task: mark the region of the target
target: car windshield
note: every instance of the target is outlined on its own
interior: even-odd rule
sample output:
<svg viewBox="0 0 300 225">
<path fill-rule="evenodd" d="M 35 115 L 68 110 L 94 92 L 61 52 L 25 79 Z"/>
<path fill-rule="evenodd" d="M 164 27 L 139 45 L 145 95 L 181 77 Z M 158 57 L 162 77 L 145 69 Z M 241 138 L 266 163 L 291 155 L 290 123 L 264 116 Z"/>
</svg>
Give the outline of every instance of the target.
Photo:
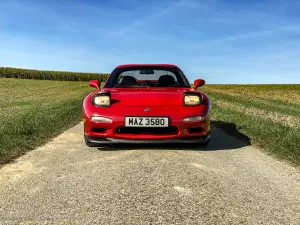
<svg viewBox="0 0 300 225">
<path fill-rule="evenodd" d="M 179 68 L 173 67 L 125 67 L 123 68 L 116 68 L 112 73 L 105 85 L 106 88 L 118 88 L 139 87 L 191 87 L 187 79 L 183 73 Z"/>
</svg>

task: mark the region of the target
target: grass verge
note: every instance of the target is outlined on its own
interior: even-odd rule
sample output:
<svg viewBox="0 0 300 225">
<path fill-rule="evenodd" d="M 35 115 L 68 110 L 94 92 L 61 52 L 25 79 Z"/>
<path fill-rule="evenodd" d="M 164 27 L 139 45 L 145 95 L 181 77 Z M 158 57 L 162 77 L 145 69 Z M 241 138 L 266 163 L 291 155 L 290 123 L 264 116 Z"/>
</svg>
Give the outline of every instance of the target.
<svg viewBox="0 0 300 225">
<path fill-rule="evenodd" d="M 296 165 L 300 165 L 300 106 L 299 102 L 300 96 L 300 85 L 285 85 L 231 85 L 231 89 L 228 85 L 208 85 L 202 89 L 208 94 L 212 101 L 212 116 L 214 120 L 226 122 L 235 124 L 239 132 L 243 133 L 251 139 L 251 143 L 263 148 L 273 154 Z M 293 93 L 289 99 L 286 92 Z M 230 133 L 232 131 L 226 130 Z"/>
<path fill-rule="evenodd" d="M 46 142 L 63 131 L 73 126 L 79 122 L 81 118 L 82 100 L 87 94 L 93 90 L 86 82 L 71 82 L 49 81 L 27 80 L 0 78 L 0 142 L 0 164 L 6 163 Z"/>
</svg>

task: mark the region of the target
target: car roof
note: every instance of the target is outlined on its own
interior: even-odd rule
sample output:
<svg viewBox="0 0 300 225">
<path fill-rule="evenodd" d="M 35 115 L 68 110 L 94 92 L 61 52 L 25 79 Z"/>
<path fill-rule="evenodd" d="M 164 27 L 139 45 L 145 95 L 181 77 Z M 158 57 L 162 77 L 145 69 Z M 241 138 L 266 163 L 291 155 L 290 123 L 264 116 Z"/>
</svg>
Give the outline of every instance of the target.
<svg viewBox="0 0 300 225">
<path fill-rule="evenodd" d="M 179 67 L 173 64 L 123 64 L 116 67 L 117 68 L 131 67 L 142 66 L 148 67 L 146 66 L 153 67 L 170 67 L 177 68 Z"/>
</svg>

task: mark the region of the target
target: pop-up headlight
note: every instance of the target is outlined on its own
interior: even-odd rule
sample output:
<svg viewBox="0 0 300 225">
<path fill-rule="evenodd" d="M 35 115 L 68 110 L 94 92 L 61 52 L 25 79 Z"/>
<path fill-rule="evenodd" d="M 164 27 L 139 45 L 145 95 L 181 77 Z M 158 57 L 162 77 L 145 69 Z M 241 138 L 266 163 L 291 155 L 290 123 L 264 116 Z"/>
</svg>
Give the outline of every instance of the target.
<svg viewBox="0 0 300 225">
<path fill-rule="evenodd" d="M 185 93 L 184 95 L 183 104 L 187 106 L 191 106 L 200 105 L 202 101 L 202 96 L 199 94 L 189 93 Z"/>
<path fill-rule="evenodd" d="M 109 107 L 111 102 L 110 93 L 101 93 L 97 94 L 96 93 L 93 97 L 92 95 L 92 104 L 96 106 L 103 107 Z"/>
</svg>

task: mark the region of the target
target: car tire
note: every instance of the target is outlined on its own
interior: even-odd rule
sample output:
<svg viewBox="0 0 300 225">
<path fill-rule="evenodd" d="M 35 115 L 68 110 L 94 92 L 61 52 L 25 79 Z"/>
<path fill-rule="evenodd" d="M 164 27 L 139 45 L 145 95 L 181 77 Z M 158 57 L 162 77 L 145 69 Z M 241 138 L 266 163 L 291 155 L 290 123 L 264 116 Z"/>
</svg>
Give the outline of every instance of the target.
<svg viewBox="0 0 300 225">
<path fill-rule="evenodd" d="M 206 140 L 206 141 L 200 144 L 203 146 L 207 146 L 210 142 L 211 138 L 210 138 Z"/>
<path fill-rule="evenodd" d="M 86 137 L 84 135 L 85 143 L 88 147 L 101 147 L 101 144 L 96 143 L 88 141 Z"/>
</svg>

